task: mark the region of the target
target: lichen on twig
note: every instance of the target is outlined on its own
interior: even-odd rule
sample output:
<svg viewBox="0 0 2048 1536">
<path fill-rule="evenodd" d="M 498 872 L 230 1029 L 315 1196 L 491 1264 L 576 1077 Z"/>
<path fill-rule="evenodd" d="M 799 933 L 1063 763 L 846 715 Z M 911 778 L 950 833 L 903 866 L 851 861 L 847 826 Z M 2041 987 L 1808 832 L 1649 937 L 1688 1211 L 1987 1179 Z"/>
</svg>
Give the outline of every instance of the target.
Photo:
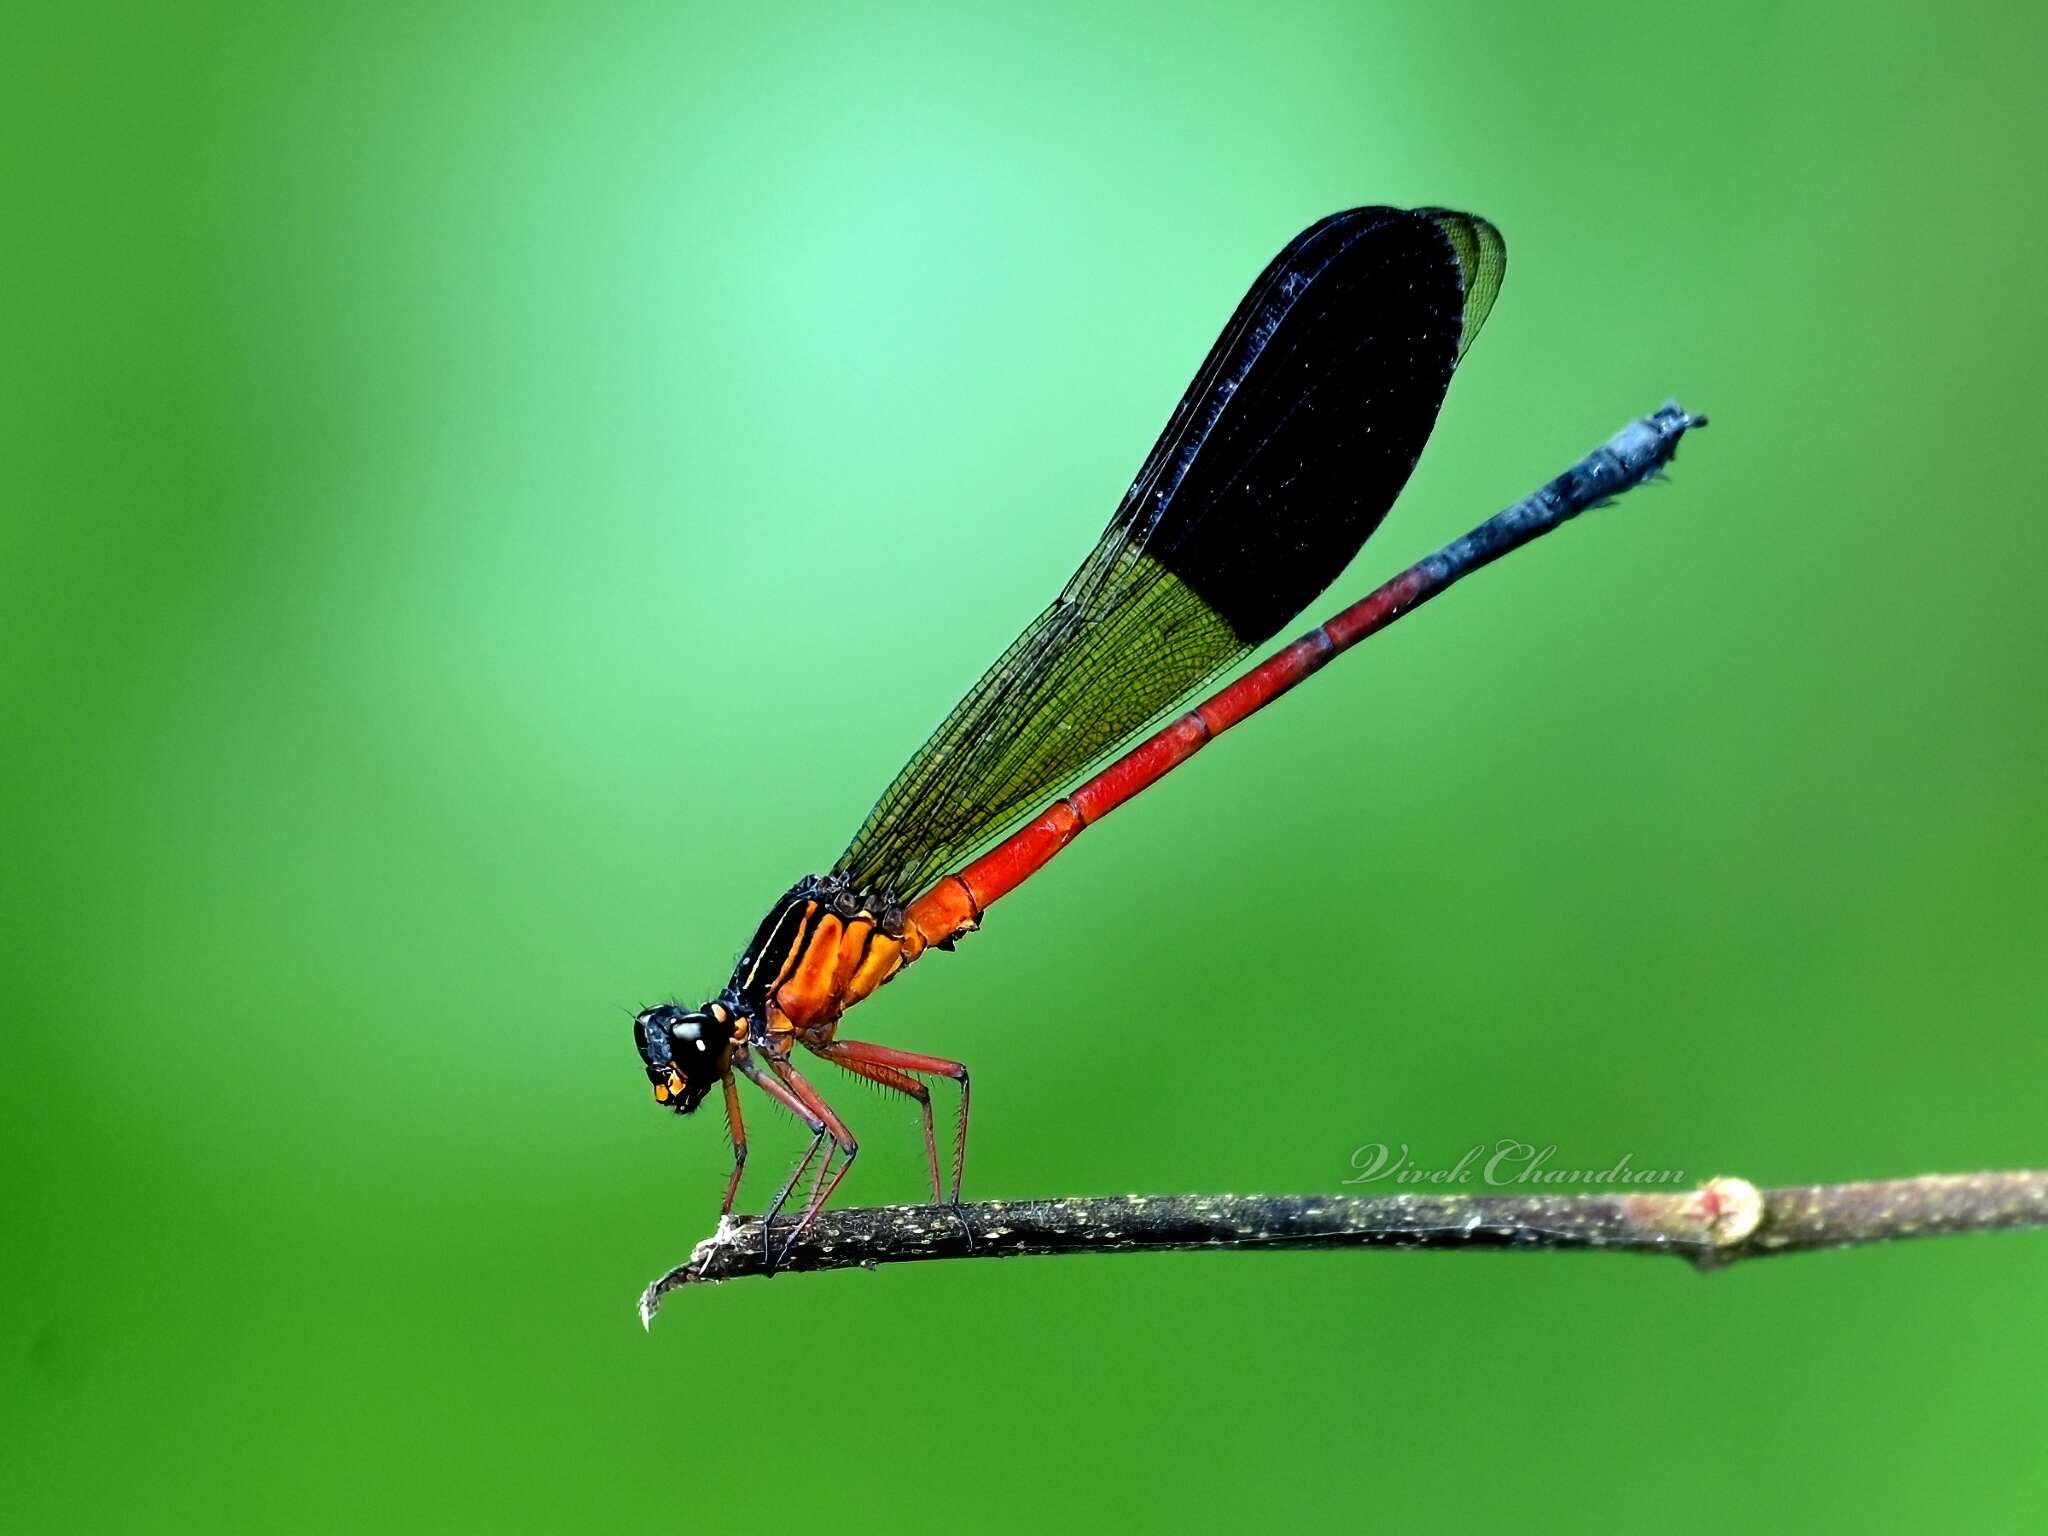
<svg viewBox="0 0 2048 1536">
<path fill-rule="evenodd" d="M 1741 1178 L 1716 1178 L 1691 1191 L 1648 1193 L 1335 1196 L 1127 1196 L 827 1210 L 800 1236 L 776 1272 L 792 1274 L 887 1263 L 1091 1253 L 1365 1247 L 1453 1249 L 1594 1249 L 1675 1254 L 1705 1269 L 1772 1255 L 1911 1237 L 2048 1226 L 2048 1169 L 1762 1189 Z M 650 1324 L 664 1297 L 676 1288 L 768 1274 L 758 1219 L 726 1217 L 688 1260 L 650 1285 L 639 1302 L 643 1324 Z"/>
</svg>

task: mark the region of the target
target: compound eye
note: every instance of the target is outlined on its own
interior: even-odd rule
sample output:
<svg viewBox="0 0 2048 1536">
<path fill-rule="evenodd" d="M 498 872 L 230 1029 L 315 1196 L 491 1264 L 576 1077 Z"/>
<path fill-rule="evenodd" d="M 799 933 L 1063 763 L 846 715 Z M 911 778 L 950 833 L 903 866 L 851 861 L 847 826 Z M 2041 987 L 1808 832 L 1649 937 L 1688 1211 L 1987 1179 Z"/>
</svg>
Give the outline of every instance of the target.
<svg viewBox="0 0 2048 1536">
<path fill-rule="evenodd" d="M 715 1022 L 702 1016 L 680 1022 L 672 1028 L 672 1036 L 679 1051 L 685 1047 L 691 1048 L 697 1053 L 706 1053 L 710 1048 L 707 1039 L 707 1032 Z"/>
</svg>

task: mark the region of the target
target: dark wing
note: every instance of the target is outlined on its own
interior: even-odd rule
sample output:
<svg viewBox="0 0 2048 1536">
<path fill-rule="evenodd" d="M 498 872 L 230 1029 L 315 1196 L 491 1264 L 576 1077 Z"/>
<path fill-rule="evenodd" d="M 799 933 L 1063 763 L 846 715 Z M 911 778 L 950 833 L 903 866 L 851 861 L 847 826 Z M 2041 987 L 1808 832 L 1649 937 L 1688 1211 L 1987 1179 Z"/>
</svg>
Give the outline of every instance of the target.
<svg viewBox="0 0 2048 1536">
<path fill-rule="evenodd" d="M 1393 503 L 1425 445 L 1457 362 L 1487 316 L 1505 269 L 1504 242 L 1486 220 L 1444 210 L 1371 207 L 1334 214 L 1303 231 L 1265 268 L 1224 329 L 1094 550 L 1055 600 L 996 661 L 886 790 L 835 867 L 861 886 L 913 897 L 1144 728 L 1198 684 L 1272 636 L 1343 571 Z"/>
</svg>

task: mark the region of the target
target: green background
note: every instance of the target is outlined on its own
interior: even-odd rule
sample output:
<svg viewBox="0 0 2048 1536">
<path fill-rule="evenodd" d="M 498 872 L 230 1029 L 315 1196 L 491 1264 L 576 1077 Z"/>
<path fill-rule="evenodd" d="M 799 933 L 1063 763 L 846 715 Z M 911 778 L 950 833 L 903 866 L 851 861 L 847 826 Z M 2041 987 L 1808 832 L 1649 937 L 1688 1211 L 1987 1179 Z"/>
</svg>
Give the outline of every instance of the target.
<svg viewBox="0 0 2048 1536">
<path fill-rule="evenodd" d="M 2020 1236 L 1831 1254 L 1700 1277 L 1672 1262 L 1543 1255 L 1265 1255 L 943 1265 L 752 1283 L 682 1298 L 643 1336 L 633 1299 L 710 1226 L 727 1163 L 716 1118 L 658 1113 L 628 1041 L 635 1006 L 711 993 L 772 896 L 833 856 L 897 764 L 1081 557 L 1243 286 L 1311 218 L 1366 200 L 1471 207 L 1507 232 L 1510 278 L 1405 499 L 1325 609 L 1516 498 L 1669 394 L 1714 415 L 1672 479 L 1490 571 L 1349 659 L 1088 837 L 964 945 L 868 1006 L 857 1033 L 973 1063 L 973 1195 L 1336 1188 L 1360 1143 L 1406 1144 L 1425 1167 L 1506 1136 L 1558 1147 L 1555 1162 L 1817 1180 L 2044 1163 L 2047 665 L 2041 613 L 2042 27 L 2033 6 L 1074 7 L 1061 13 L 477 6 L 25 8 L 5 22 L 0 585 L 6 734 L 0 1506 L 13 1530 L 1194 1528 L 1264 1522 L 1539 1529 L 2027 1525 L 2043 1511 L 2042 1240 Z M 839 1083 L 866 1146 L 855 1199 L 919 1195 L 913 1113 Z M 754 1198 L 800 1138 L 760 1112 Z"/>
</svg>

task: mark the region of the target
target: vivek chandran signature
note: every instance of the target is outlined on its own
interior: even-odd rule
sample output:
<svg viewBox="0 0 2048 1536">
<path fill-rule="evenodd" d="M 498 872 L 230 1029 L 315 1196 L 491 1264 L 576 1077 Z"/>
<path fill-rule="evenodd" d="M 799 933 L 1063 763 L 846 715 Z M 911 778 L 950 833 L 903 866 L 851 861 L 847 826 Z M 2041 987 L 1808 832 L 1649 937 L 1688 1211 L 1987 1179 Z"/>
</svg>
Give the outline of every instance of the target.
<svg viewBox="0 0 2048 1536">
<path fill-rule="evenodd" d="M 1611 1164 L 1599 1168 L 1554 1166 L 1555 1144 L 1538 1144 L 1510 1137 L 1491 1143 L 1475 1143 L 1453 1163 L 1430 1166 L 1416 1160 L 1405 1143 L 1396 1148 L 1386 1143 L 1365 1143 L 1354 1149 L 1349 1162 L 1354 1174 L 1341 1182 L 1350 1185 L 1385 1183 L 1401 1185 L 1510 1185 L 1533 1184 L 1604 1186 L 1666 1185 L 1687 1183 L 1683 1169 L 1637 1168 L 1632 1153 L 1625 1152 Z"/>
</svg>

